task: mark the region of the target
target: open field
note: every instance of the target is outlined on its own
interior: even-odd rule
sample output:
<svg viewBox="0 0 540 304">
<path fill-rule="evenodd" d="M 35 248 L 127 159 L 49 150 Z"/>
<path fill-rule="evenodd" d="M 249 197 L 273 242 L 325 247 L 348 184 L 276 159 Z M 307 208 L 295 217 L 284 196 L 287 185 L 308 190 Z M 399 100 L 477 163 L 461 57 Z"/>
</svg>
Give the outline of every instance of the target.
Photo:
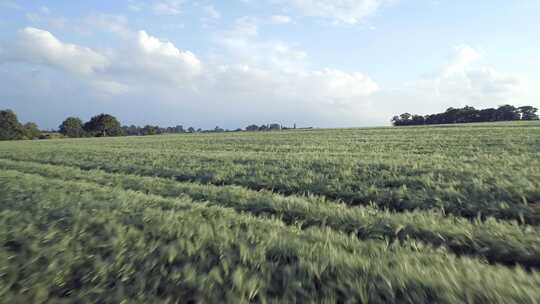
<svg viewBox="0 0 540 304">
<path fill-rule="evenodd" d="M 206 134 L 0 142 L 0 302 L 78 301 L 115 303 L 124 300 L 132 302 L 286 302 L 455 303 L 540 303 L 540 121 L 418 127 Z"/>
</svg>

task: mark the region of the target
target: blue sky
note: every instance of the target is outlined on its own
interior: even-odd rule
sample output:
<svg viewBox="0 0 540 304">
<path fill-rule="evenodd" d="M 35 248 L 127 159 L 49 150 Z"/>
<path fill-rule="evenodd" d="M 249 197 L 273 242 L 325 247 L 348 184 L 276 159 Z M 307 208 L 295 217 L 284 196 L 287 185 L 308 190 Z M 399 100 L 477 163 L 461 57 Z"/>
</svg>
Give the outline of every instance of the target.
<svg viewBox="0 0 540 304">
<path fill-rule="evenodd" d="M 275 122 L 322 127 L 343 127 L 387 125 L 391 116 L 405 111 L 422 114 L 442 111 L 448 107 L 469 105 L 484 107 L 505 104 L 540 106 L 540 42 L 538 38 L 540 2 L 531 0 L 502 1 L 384 0 L 262 0 L 198 1 L 180 0 L 66 1 L 0 0 L 0 108 L 10 108 L 17 112 L 21 121 L 35 121 L 43 128 L 56 128 L 66 116 L 77 116 L 85 120 L 95 114 L 104 112 L 114 114 L 125 124 L 149 124 L 236 128 L 250 124 Z"/>
</svg>

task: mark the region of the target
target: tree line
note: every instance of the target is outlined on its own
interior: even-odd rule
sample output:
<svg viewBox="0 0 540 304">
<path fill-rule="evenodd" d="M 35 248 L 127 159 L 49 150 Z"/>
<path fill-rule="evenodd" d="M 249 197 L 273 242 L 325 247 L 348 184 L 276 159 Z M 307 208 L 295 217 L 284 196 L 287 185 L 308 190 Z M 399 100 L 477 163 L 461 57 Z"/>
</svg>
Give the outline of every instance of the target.
<svg viewBox="0 0 540 304">
<path fill-rule="evenodd" d="M 224 129 L 217 126 L 213 129 L 205 130 L 198 128 L 190 127 L 185 129 L 181 124 L 173 127 L 164 127 L 149 125 L 143 127 L 132 125 L 123 127 L 117 118 L 109 114 L 101 114 L 94 116 L 88 121 L 83 123 L 81 119 L 77 117 L 67 117 L 60 125 L 57 131 L 49 132 L 42 132 L 35 123 L 30 122 L 22 125 L 18 120 L 17 116 L 12 110 L 2 110 L 0 113 L 0 140 L 39 139 L 45 139 L 50 138 L 51 133 L 57 132 L 66 137 L 74 138 L 89 137 L 130 136 L 139 136 L 165 134 L 188 133 L 230 132 L 244 131 L 240 128 L 233 130 Z M 276 123 L 259 126 L 255 125 L 246 126 L 245 131 L 270 131 L 288 129 L 290 129 Z"/>
<path fill-rule="evenodd" d="M 530 106 L 515 107 L 511 105 L 503 105 L 496 108 L 476 109 L 470 106 L 466 106 L 462 108 L 449 108 L 443 113 L 431 114 L 422 116 L 408 113 L 394 116 L 391 121 L 394 126 L 421 125 L 444 124 L 483 122 L 509 121 L 526 120 L 538 120 L 540 117 L 536 114 L 538 110 L 537 108 Z"/>
<path fill-rule="evenodd" d="M 121 126 L 120 122 L 113 116 L 108 114 L 100 114 L 91 118 L 90 121 L 83 124 L 79 118 L 74 117 L 70 117 L 63 121 L 59 128 L 59 132 L 65 136 L 74 138 L 79 137 L 94 137 L 117 136 L 140 136 L 166 134 L 188 133 L 205 132 L 218 132 L 229 131 L 218 127 L 214 129 L 210 130 L 195 129 L 193 126 L 186 129 L 181 125 L 179 125 L 172 127 L 164 127 L 149 125 L 142 127 L 134 125 L 126 126 Z"/>
<path fill-rule="evenodd" d="M 0 140 L 6 140 L 29 139 L 38 139 L 42 136 L 41 132 L 36 124 L 32 122 L 29 122 L 25 124 L 20 123 L 16 115 L 13 111 L 9 110 L 0 110 Z"/>
</svg>

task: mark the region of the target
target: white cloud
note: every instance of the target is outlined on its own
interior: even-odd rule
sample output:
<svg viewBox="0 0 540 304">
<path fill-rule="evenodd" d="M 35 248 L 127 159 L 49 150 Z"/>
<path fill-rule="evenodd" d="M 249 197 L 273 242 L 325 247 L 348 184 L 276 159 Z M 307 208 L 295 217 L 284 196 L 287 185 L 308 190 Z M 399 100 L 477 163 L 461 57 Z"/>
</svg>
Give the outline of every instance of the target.
<svg viewBox="0 0 540 304">
<path fill-rule="evenodd" d="M 202 111 L 208 108 L 212 109 L 214 113 L 220 113 L 215 117 L 227 117 L 238 124 L 258 123 L 276 121 L 292 125 L 295 121 L 302 125 L 329 126 L 350 126 L 370 121 L 371 105 L 369 101 L 370 96 L 378 90 L 378 85 L 369 77 L 360 73 L 350 73 L 342 71 L 326 69 L 322 70 L 303 70 L 287 71 L 279 69 L 258 68 L 245 65 L 222 65 L 210 67 L 200 80 L 200 90 L 191 98 L 196 100 Z"/>
<path fill-rule="evenodd" d="M 72 44 L 62 42 L 55 37 L 50 32 L 30 27 L 19 31 L 17 40 L 11 47 L 7 47 L 9 50 L 9 56 L 3 60 L 13 60 L 45 65 L 60 68 L 67 71 L 78 74 L 90 74 L 96 71 L 105 69 L 109 63 L 106 57 L 91 49 Z"/>
<path fill-rule="evenodd" d="M 239 65 L 226 65 L 217 67 L 213 74 L 214 83 L 210 82 L 212 86 L 217 87 L 230 94 L 239 96 L 243 95 L 255 98 L 274 98 L 276 102 L 283 103 L 294 102 L 300 104 L 316 106 L 338 106 L 361 102 L 361 99 L 374 93 L 379 89 L 377 84 L 369 77 L 361 73 L 350 73 L 337 70 L 327 69 L 316 71 L 303 70 L 295 71 L 287 71 L 255 68 Z"/>
<path fill-rule="evenodd" d="M 301 67 L 305 64 L 304 60 L 307 58 L 307 54 L 303 51 L 282 41 L 276 40 L 262 40 L 259 36 L 259 26 L 260 20 L 252 17 L 242 17 L 237 19 L 231 29 L 227 30 L 216 35 L 215 42 L 221 47 L 220 52 L 226 54 L 227 60 L 239 64 L 262 67 L 269 67 L 282 69 L 286 70 L 297 69 Z"/>
<path fill-rule="evenodd" d="M 20 55 L 16 60 L 31 64 L 45 64 L 65 73 L 66 78 L 79 83 L 75 86 L 86 86 L 81 92 L 81 99 L 88 100 L 104 95 L 122 105 L 122 109 L 130 109 L 132 100 L 152 101 L 144 111 L 151 112 L 164 107 L 170 109 L 189 108 L 189 115 L 196 117 L 205 117 L 208 109 L 221 114 L 221 120 L 212 117 L 202 118 L 204 124 L 214 123 L 245 124 L 256 122 L 278 121 L 291 124 L 295 122 L 320 126 L 353 125 L 362 117 L 368 119 L 369 97 L 380 89 L 370 77 L 358 72 L 348 72 L 332 69 L 310 70 L 301 65 L 285 65 L 287 61 L 304 63 L 305 53 L 280 42 L 267 42 L 258 40 L 256 27 L 249 30 L 241 29 L 236 34 L 247 34 L 247 43 L 252 42 L 256 45 L 253 49 L 233 50 L 241 53 L 249 51 L 261 52 L 263 57 L 243 65 L 239 55 L 237 63 L 202 62 L 194 53 L 179 48 L 171 42 L 154 37 L 144 31 L 120 36 L 120 46 L 102 53 L 80 46 L 63 42 L 47 31 L 35 29 L 24 29 L 18 42 L 30 51 Z M 238 22 L 238 27 L 251 23 L 245 19 Z M 27 90 L 34 91 L 39 90 L 34 87 Z M 53 81 L 48 86 L 55 86 Z M 58 92 L 59 97 L 64 93 Z"/>
<path fill-rule="evenodd" d="M 144 31 L 139 31 L 135 47 L 131 54 L 127 54 L 125 63 L 128 70 L 135 69 L 142 74 L 148 74 L 156 76 L 159 79 L 164 79 L 176 82 L 180 82 L 201 72 L 201 62 L 191 51 L 183 51 L 179 49 L 172 43 L 168 41 L 162 41 L 155 37 L 149 35 Z"/>
<path fill-rule="evenodd" d="M 127 85 L 113 81 L 101 80 L 95 80 L 90 82 L 91 87 L 93 87 L 98 93 L 102 93 L 108 95 L 120 95 L 125 94 L 129 91 L 129 87 Z"/>
<path fill-rule="evenodd" d="M 373 14 L 383 5 L 389 2 L 388 0 L 282 0 L 277 3 L 282 3 L 297 10 L 302 14 L 308 16 L 327 18 L 339 23 L 351 24 L 355 24 L 367 17 Z"/>
<path fill-rule="evenodd" d="M 162 15 L 178 15 L 182 13 L 182 7 L 184 3 L 184 1 L 180 0 L 162 0 L 164 1 L 159 1 L 154 3 L 152 7 L 153 11 L 157 14 Z"/>
<path fill-rule="evenodd" d="M 104 95 L 119 108 L 128 110 L 134 107 L 132 103 L 138 100 L 138 111 L 160 118 L 175 113 L 186 113 L 176 119 L 182 123 L 182 117 L 195 117 L 204 128 L 214 123 L 227 126 L 234 126 L 275 121 L 290 124 L 296 122 L 302 125 L 327 126 L 347 126 L 380 124 L 396 113 L 415 110 L 421 114 L 441 111 L 450 106 L 493 106 L 514 100 L 519 96 L 522 80 L 481 64 L 482 53 L 470 46 L 460 46 L 455 49 L 452 57 L 430 76 L 412 81 L 392 89 L 381 85 L 363 72 L 310 67 L 307 55 L 303 50 L 281 41 L 270 41 L 262 39 L 259 34 L 258 23 L 267 21 L 249 17 L 239 18 L 230 29 L 216 35 L 215 42 L 219 49 L 219 56 L 204 59 L 170 41 L 155 37 L 145 31 L 132 32 L 122 19 L 101 16 L 90 20 L 105 30 L 117 34 L 117 44 L 106 50 L 96 50 L 62 41 L 49 32 L 34 28 L 21 29 L 16 42 L 0 44 L 0 61 L 16 64 L 23 62 L 38 70 L 40 65 L 45 65 L 65 74 L 65 80 L 76 81 L 83 99 L 89 102 Z M 50 96 L 63 96 L 62 89 L 74 94 L 69 86 L 56 84 L 53 80 L 45 82 Z M 18 91 L 36 92 L 39 88 L 22 82 Z M 209 109 L 216 115 L 207 116 Z"/>
<path fill-rule="evenodd" d="M 270 22 L 274 24 L 286 24 L 291 22 L 291 18 L 289 16 L 281 15 L 274 15 L 270 17 Z"/>
<path fill-rule="evenodd" d="M 519 91 L 520 81 L 517 77 L 515 77 L 497 72 L 494 68 L 483 66 L 476 66 L 476 63 L 484 56 L 476 49 L 466 45 L 455 47 L 453 55 L 450 61 L 443 69 L 442 73 L 433 80 L 436 93 L 444 99 L 454 100 L 454 103 L 484 106 L 489 103 L 498 102 L 503 102 L 516 95 Z"/>
<path fill-rule="evenodd" d="M 2 61 L 15 61 L 41 65 L 45 65 L 65 71 L 69 73 L 86 77 L 97 87 L 105 88 L 109 92 L 121 92 L 126 91 L 126 86 L 119 83 L 138 79 L 165 81 L 180 84 L 200 73 L 202 68 L 200 60 L 190 51 L 183 51 L 175 47 L 173 43 L 161 40 L 148 34 L 144 31 L 126 33 L 127 29 L 113 27 L 112 30 L 123 38 L 122 47 L 101 53 L 86 47 L 63 42 L 47 31 L 34 28 L 25 28 L 19 32 L 18 38 L 12 46 L 3 46 Z M 103 17 L 93 20 L 104 21 Z"/>
<path fill-rule="evenodd" d="M 443 75 L 448 76 L 458 73 L 463 73 L 467 69 L 475 62 L 479 60 L 483 57 L 481 53 L 475 49 L 471 47 L 466 45 L 462 45 L 454 48 L 454 53 L 453 53 L 450 61 L 444 68 Z"/>
<path fill-rule="evenodd" d="M 523 92 L 522 84 L 523 80 L 518 77 L 499 72 L 493 67 L 479 65 L 479 61 L 483 58 L 482 53 L 470 46 L 464 45 L 455 47 L 449 61 L 441 67 L 439 71 L 430 76 L 415 80 L 396 88 L 383 90 L 377 100 L 381 106 L 381 111 L 393 111 L 395 115 L 400 112 L 411 111 L 415 109 L 421 114 L 433 113 L 443 111 L 449 107 L 458 107 L 467 105 L 478 107 L 493 107 L 505 103 L 519 103 Z M 400 100 L 400 103 L 394 103 L 393 100 Z"/>
</svg>

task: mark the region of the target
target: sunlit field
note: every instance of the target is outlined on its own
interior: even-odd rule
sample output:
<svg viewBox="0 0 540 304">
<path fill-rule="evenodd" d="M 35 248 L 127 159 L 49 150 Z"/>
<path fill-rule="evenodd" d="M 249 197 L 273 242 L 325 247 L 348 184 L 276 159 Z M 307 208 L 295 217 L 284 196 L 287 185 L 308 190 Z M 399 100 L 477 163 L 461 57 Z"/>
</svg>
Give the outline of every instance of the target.
<svg viewBox="0 0 540 304">
<path fill-rule="evenodd" d="M 540 303 L 540 122 L 513 122 L 411 127 L 244 132 L 0 142 L 0 301 L 4 303 L 65 302 L 104 303 L 149 303 L 268 302 L 461 303 Z"/>
</svg>

